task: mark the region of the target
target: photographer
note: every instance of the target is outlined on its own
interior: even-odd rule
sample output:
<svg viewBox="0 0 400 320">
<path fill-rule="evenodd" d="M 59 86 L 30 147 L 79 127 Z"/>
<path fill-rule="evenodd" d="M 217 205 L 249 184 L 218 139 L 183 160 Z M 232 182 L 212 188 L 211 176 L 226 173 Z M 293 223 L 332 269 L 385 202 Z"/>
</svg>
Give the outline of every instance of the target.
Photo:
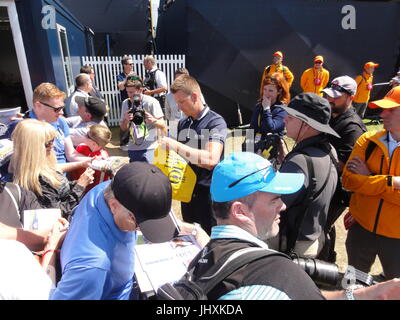
<svg viewBox="0 0 400 320">
<path fill-rule="evenodd" d="M 164 115 L 161 109 L 159 102 L 154 98 L 143 94 L 143 83 L 139 80 L 128 80 L 125 85 L 128 96 L 128 98 L 123 101 L 122 106 L 120 122 L 121 131 L 129 131 L 129 141 L 127 147 L 130 162 L 137 161 L 145 161 L 151 163 L 153 162 L 154 152 L 158 145 L 157 139 L 159 135 L 167 135 L 167 129 L 163 117 Z"/>
<path fill-rule="evenodd" d="M 191 266 L 195 266 L 194 278 L 199 278 L 217 261 L 234 252 L 251 247 L 269 249 L 263 240 L 276 236 L 279 230 L 280 212 L 286 209 L 281 199 L 281 194 L 290 194 L 299 190 L 303 186 L 304 175 L 300 173 L 296 174 L 275 172 L 269 161 L 253 153 L 245 152 L 232 153 L 216 166 L 212 175 L 211 192 L 214 214 L 217 220 L 217 226 L 212 228 L 211 239 L 196 261 L 192 261 Z M 395 279 L 369 287 L 343 291 L 321 292 L 306 273 L 289 259 L 279 255 L 271 255 L 254 261 L 232 273 L 212 289 L 208 295 L 208 299 L 265 300 L 286 300 L 359 299 L 400 299 L 400 284 L 399 279 Z"/>
</svg>

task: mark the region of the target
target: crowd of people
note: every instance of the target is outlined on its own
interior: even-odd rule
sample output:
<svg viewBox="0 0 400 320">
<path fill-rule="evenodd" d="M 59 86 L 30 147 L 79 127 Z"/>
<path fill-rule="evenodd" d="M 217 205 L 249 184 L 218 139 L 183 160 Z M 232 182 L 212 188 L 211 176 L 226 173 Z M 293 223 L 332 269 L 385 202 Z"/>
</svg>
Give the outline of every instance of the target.
<svg viewBox="0 0 400 320">
<path fill-rule="evenodd" d="M 369 102 L 376 62 L 365 63 L 362 74 L 354 79 L 346 75 L 329 80 L 329 72 L 323 68 L 324 56 L 314 57 L 314 66 L 303 73 L 300 80 L 303 92 L 293 97 L 289 96 L 294 75 L 283 63 L 283 53 L 278 51 L 273 54 L 272 64 L 263 69 L 259 97 L 250 120 L 251 139 L 243 144 L 244 151 L 231 153 L 223 159 L 228 128 L 224 118 L 208 105 L 197 80 L 184 68 L 176 69 L 174 81 L 169 88 L 163 71 L 158 68 L 153 56 L 145 56 L 143 63 L 146 73 L 144 80 L 134 72 L 132 56 L 123 56 L 122 73 L 117 76 L 116 84 L 121 94 L 120 122 L 121 148 L 126 151 L 130 161 L 114 174 L 106 174 L 92 168 L 93 161 L 109 158 L 106 147 L 111 140 L 111 131 L 107 125 L 108 106 L 99 89 L 94 86 L 94 68 L 84 65 L 75 79 L 76 89 L 69 97 L 52 83 L 41 83 L 33 91 L 33 109 L 10 124 L 3 138 L 12 140 L 14 149 L 10 161 L 1 167 L 0 202 L 0 251 L 13 253 L 13 257 L 0 265 L 0 277 L 5 285 L 0 286 L 0 299 L 136 299 L 141 296 L 134 274 L 137 229 L 152 243 L 168 241 L 180 235 L 194 235 L 204 249 L 191 263 L 196 278 L 201 278 L 216 262 L 243 248 L 256 247 L 331 262 L 336 262 L 334 223 L 345 211 L 348 231 L 346 247 L 350 265 L 368 273 L 377 255 L 382 263 L 384 282 L 365 288 L 346 288 L 336 291 L 321 291 L 301 268 L 281 255 L 264 257 L 232 273 L 210 292 L 209 299 L 400 299 L 400 217 L 400 169 L 397 150 L 400 143 L 400 89 L 398 75 L 391 80 L 391 89 L 383 99 Z M 171 180 L 153 165 L 155 152 L 159 148 L 183 156 L 197 177 L 190 201 L 181 203 L 182 220 L 177 220 L 171 208 L 172 198 Z M 24 210 L 58 208 L 62 214 L 51 229 L 24 230 Z M 380 109 L 384 128 L 377 132 L 368 132 L 362 120 L 367 106 Z M 291 149 L 286 144 L 287 137 L 295 143 Z M 278 151 L 271 156 L 271 147 Z"/>
</svg>

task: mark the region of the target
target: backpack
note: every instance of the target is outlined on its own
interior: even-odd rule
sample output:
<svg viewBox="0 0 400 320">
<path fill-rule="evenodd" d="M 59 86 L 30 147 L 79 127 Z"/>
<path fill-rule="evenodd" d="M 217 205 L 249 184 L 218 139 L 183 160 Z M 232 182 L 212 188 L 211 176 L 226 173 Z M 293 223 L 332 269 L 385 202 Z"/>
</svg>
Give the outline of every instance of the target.
<svg viewBox="0 0 400 320">
<path fill-rule="evenodd" d="M 262 248 L 256 248 L 252 247 L 239 250 L 220 259 L 210 269 L 197 279 L 194 279 L 194 273 L 196 266 L 191 264 L 185 275 L 178 281 L 173 284 L 167 283 L 160 287 L 157 291 L 156 296 L 158 300 L 208 300 L 208 296 L 207 296 L 212 289 L 235 271 L 248 264 L 262 258 L 272 256 L 282 256 L 291 259 L 288 256 L 280 252 Z M 198 256 L 192 261 L 197 261 Z"/>
<path fill-rule="evenodd" d="M 307 193 L 303 202 L 291 208 L 294 212 L 294 208 L 296 208 L 295 211 L 299 213 L 297 216 L 293 227 L 289 227 L 289 223 L 286 223 L 286 229 L 284 233 L 282 230 L 280 237 L 280 243 L 282 240 L 281 236 L 285 233 L 287 240 L 286 249 L 286 253 L 292 253 L 299 235 L 301 227 L 303 223 L 304 219 L 309 211 L 311 203 L 323 192 L 329 180 L 330 176 L 330 172 L 329 170 L 324 181 L 322 185 L 318 191 L 317 188 L 317 181 L 315 175 L 314 165 L 311 156 L 303 150 L 299 150 L 299 154 L 303 155 L 306 161 L 307 168 L 309 180 L 308 188 L 307 189 Z M 336 168 L 338 168 L 338 164 L 336 160 L 333 155 L 331 150 L 329 150 L 329 156 L 331 161 Z M 283 223 L 286 218 L 287 220 L 287 214 L 280 217 Z M 281 242 L 280 245 L 281 248 Z"/>
<path fill-rule="evenodd" d="M 146 88 L 150 90 L 154 90 L 156 87 L 156 83 L 155 76 L 156 72 L 160 69 L 154 69 L 156 70 L 147 73 L 144 81 L 144 85 Z"/>
</svg>

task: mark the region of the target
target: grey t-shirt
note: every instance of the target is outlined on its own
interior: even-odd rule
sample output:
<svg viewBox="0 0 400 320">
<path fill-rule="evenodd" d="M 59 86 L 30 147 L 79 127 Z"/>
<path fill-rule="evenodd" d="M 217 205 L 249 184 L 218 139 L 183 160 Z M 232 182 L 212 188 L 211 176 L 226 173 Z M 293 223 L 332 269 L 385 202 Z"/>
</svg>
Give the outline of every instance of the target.
<svg viewBox="0 0 400 320">
<path fill-rule="evenodd" d="M 142 150 L 148 150 L 157 148 L 158 145 L 157 140 L 158 134 L 158 130 L 153 124 L 149 124 L 144 122 L 138 126 L 131 122 L 130 127 L 130 132 L 131 132 L 127 150 L 135 151 Z M 163 118 L 164 115 L 160 106 L 159 102 L 154 98 L 150 96 L 145 95 L 141 95 L 141 102 L 144 110 L 152 115 L 155 119 Z M 121 110 L 120 123 L 122 123 L 125 114 L 129 107 L 129 98 L 123 101 Z"/>
</svg>

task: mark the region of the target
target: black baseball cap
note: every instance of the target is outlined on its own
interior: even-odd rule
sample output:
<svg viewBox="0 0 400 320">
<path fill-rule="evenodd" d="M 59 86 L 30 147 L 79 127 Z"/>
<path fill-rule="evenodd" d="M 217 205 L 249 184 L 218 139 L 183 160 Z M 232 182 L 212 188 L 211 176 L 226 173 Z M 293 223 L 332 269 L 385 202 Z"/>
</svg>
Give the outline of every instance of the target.
<svg viewBox="0 0 400 320">
<path fill-rule="evenodd" d="M 126 208 L 133 213 L 141 231 L 146 239 L 152 242 L 156 243 L 168 241 L 177 236 L 179 232 L 176 222 L 171 212 L 172 194 L 172 188 L 169 179 L 164 175 L 160 169 L 146 162 L 133 162 L 123 166 L 117 173 L 114 178 L 111 186 L 116 199 Z"/>
<path fill-rule="evenodd" d="M 101 99 L 97 97 L 93 97 L 91 96 L 87 97 L 77 96 L 76 98 L 75 96 L 75 101 L 78 105 L 85 106 L 91 114 L 97 116 L 101 117 L 106 115 L 107 111 L 107 107 L 105 102 Z"/>
</svg>

